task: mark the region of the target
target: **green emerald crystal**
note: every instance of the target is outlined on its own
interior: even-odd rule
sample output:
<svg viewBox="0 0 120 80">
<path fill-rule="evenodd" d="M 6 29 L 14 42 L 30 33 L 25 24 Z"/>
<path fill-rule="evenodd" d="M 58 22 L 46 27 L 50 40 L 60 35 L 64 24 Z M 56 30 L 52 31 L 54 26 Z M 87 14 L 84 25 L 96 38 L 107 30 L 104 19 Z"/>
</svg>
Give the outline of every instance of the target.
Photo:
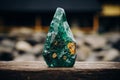
<svg viewBox="0 0 120 80">
<path fill-rule="evenodd" d="M 50 28 L 47 35 L 46 41 L 44 46 L 43 55 L 44 58 L 46 62 L 49 67 L 72 67 L 74 65 L 76 57 L 76 45 L 75 40 L 71 31 L 69 27 L 68 23 L 66 19 L 66 16 L 64 10 L 65 9 L 59 8 L 58 7 L 55 13 L 52 21 L 50 25 Z"/>
</svg>

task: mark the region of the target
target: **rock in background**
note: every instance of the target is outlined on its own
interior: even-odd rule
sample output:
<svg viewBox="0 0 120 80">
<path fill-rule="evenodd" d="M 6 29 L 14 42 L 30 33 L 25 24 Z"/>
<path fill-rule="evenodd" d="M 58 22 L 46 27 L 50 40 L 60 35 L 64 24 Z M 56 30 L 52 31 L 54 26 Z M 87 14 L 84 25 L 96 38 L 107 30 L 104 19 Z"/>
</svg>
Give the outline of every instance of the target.
<svg viewBox="0 0 120 80">
<path fill-rule="evenodd" d="M 17 29 L 18 28 L 11 30 L 10 33 L 6 34 L 0 33 L 0 61 L 39 61 L 44 60 L 42 56 L 42 52 L 44 43 L 46 38 L 46 33 L 42 32 L 35 32 L 31 29 L 27 28 L 23 28 Z M 76 39 L 77 47 L 77 52 L 76 50 L 77 56 L 77 61 L 120 61 L 120 33 L 113 33 L 98 34 L 94 33 L 86 34 L 81 31 L 77 29 L 77 31 L 75 30 L 73 30 L 74 35 Z"/>
</svg>

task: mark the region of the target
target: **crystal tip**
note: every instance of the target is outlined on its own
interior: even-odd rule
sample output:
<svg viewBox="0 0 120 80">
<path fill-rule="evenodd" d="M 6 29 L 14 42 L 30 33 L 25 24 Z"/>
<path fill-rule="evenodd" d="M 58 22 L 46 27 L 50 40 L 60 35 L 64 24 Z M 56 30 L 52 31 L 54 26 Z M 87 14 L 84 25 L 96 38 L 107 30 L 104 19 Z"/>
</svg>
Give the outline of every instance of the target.
<svg viewBox="0 0 120 80">
<path fill-rule="evenodd" d="M 64 9 L 60 7 L 58 7 L 56 11 L 64 12 Z"/>
</svg>

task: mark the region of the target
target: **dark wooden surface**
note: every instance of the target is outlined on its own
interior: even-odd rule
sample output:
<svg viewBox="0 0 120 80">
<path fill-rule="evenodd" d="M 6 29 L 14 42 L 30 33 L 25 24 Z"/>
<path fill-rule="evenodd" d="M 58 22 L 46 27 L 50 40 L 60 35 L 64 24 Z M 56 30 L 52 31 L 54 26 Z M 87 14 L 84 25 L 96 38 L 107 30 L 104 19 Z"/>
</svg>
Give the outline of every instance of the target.
<svg viewBox="0 0 120 80">
<path fill-rule="evenodd" d="M 76 62 L 74 66 L 75 67 L 69 68 L 48 68 L 46 64 L 44 63 L 46 62 L 40 62 L 36 61 L 32 62 L 6 62 L 2 61 L 1 63 L 0 61 L 0 80 L 120 80 L 120 63 L 118 62 Z"/>
</svg>

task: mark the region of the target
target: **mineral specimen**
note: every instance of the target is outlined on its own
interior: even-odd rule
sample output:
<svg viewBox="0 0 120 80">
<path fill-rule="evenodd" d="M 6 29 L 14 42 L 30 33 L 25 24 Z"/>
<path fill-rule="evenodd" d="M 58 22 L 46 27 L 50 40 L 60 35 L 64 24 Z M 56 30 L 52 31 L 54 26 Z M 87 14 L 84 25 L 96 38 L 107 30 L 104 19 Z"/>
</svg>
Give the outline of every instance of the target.
<svg viewBox="0 0 120 80">
<path fill-rule="evenodd" d="M 44 58 L 46 62 L 49 67 L 72 67 L 74 65 L 76 57 L 76 43 L 72 33 L 67 22 L 66 17 L 64 10 L 65 9 L 59 8 L 58 7 L 55 13 L 52 21 L 50 25 L 50 28 L 47 35 L 46 41 L 44 46 L 43 55 Z"/>
</svg>

